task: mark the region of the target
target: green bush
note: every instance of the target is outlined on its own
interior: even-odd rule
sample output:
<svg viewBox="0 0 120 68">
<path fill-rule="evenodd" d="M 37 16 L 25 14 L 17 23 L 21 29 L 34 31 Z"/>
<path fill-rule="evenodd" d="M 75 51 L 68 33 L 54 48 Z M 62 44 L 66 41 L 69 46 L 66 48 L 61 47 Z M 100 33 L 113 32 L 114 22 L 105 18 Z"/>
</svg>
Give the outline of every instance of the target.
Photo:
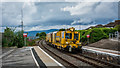
<svg viewBox="0 0 120 68">
<path fill-rule="evenodd" d="M 31 40 L 27 39 L 27 43 L 25 43 L 29 46 L 35 45 L 35 41 L 33 40 Z"/>
<path fill-rule="evenodd" d="M 108 35 L 110 34 L 108 33 L 113 33 L 118 30 L 114 28 L 102 28 L 103 32 L 107 34 Z"/>
<path fill-rule="evenodd" d="M 118 26 L 114 26 L 116 27 L 114 28 L 120 32 L 120 25 L 116 25 Z"/>
<path fill-rule="evenodd" d="M 90 43 L 93 43 L 99 41 L 99 40 L 108 38 L 108 35 L 105 34 L 102 30 L 103 29 L 98 28 L 94 28 L 90 33 Z"/>
<path fill-rule="evenodd" d="M 82 30 L 78 30 L 76 31 L 80 32 L 81 37 L 80 35 L 81 40 L 80 41 L 85 44 L 87 44 L 87 39 L 88 41 L 87 35 L 90 35 L 89 42 L 92 43 L 96 42 L 102 39 L 106 39 L 109 38 L 109 33 L 115 33 L 113 32 L 118 31 L 114 28 L 92 28 L 94 29 Z"/>
<path fill-rule="evenodd" d="M 13 45 L 14 39 L 14 30 L 7 27 L 6 28 L 4 31 L 4 38 L 2 40 L 2 46 L 4 47 L 8 46 L 6 47 L 11 47 Z"/>
<path fill-rule="evenodd" d="M 23 33 L 24 32 L 20 31 L 16 33 L 16 40 L 15 38 L 16 42 L 15 42 L 18 48 L 20 48 L 24 46 L 24 42 Z"/>
<path fill-rule="evenodd" d="M 23 32 L 23 31 L 14 32 L 15 30 L 16 29 L 12 29 L 7 27 L 6 28 L 4 31 L 4 37 L 2 39 L 2 47 L 8 47 L 17 46 L 19 48 L 23 47 L 24 45 Z"/>
<path fill-rule="evenodd" d="M 42 33 L 37 33 L 36 36 L 39 37 L 40 41 L 41 40 L 46 38 L 46 33 L 44 32 L 40 32 Z"/>
</svg>

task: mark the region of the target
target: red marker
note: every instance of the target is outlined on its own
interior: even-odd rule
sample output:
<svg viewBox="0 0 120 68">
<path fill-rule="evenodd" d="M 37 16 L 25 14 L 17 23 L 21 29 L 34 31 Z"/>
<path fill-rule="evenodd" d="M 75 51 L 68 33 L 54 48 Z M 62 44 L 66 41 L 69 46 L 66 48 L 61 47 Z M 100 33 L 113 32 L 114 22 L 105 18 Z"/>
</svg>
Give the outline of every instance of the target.
<svg viewBox="0 0 120 68">
<path fill-rule="evenodd" d="M 23 37 L 27 37 L 27 33 L 23 33 Z"/>
<path fill-rule="evenodd" d="M 91 35 L 87 35 L 87 38 L 91 37 L 89 36 Z"/>
</svg>

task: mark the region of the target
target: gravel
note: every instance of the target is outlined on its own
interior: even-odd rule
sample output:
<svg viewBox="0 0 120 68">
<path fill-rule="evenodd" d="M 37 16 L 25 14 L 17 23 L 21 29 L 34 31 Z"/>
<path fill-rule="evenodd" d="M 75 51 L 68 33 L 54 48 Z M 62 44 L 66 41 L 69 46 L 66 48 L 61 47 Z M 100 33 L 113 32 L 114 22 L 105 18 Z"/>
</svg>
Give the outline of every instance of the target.
<svg viewBox="0 0 120 68">
<path fill-rule="evenodd" d="M 103 39 L 99 41 L 88 45 L 88 46 L 100 48 L 113 50 L 120 51 L 120 42 L 116 41 L 114 41 L 107 39 Z"/>
</svg>

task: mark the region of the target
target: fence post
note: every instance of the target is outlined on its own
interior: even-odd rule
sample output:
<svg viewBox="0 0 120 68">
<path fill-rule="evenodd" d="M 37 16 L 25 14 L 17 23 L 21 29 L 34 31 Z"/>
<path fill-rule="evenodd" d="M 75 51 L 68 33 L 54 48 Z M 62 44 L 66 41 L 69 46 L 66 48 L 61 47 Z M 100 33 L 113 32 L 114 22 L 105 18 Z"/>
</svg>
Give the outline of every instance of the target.
<svg viewBox="0 0 120 68">
<path fill-rule="evenodd" d="M 117 30 L 117 40 L 119 40 L 119 32 Z"/>
<path fill-rule="evenodd" d="M 111 39 L 111 34 L 109 32 L 109 39 Z"/>
<path fill-rule="evenodd" d="M 117 38 L 117 32 L 115 32 L 115 38 Z"/>
<path fill-rule="evenodd" d="M 26 36 L 24 39 L 24 44 L 26 47 Z"/>
<path fill-rule="evenodd" d="M 112 40 L 113 38 L 113 33 L 112 35 Z"/>
</svg>

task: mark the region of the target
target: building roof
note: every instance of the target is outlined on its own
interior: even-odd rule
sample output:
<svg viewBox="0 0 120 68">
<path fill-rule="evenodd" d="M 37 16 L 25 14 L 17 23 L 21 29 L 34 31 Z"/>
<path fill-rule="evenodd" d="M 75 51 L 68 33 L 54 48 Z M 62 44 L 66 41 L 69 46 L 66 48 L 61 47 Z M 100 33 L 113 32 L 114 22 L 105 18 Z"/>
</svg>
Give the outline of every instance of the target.
<svg viewBox="0 0 120 68">
<path fill-rule="evenodd" d="M 95 26 L 91 26 L 85 30 L 92 28 L 96 28 L 95 27 L 97 28 L 102 27 L 115 27 L 116 25 L 120 25 L 120 20 L 116 20 L 113 22 L 111 22 L 105 25 L 99 24 Z"/>
<path fill-rule="evenodd" d="M 113 22 L 111 22 L 103 26 L 106 27 L 115 27 L 116 25 L 120 25 L 120 20 L 116 20 Z"/>
</svg>

